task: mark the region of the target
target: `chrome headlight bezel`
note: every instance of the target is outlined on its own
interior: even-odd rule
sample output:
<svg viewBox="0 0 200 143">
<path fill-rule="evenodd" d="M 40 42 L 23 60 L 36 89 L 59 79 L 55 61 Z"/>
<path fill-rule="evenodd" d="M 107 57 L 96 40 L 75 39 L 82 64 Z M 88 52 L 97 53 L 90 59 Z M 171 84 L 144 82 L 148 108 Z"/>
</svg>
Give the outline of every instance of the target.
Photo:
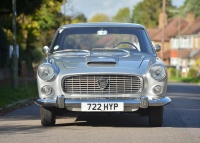
<svg viewBox="0 0 200 143">
<path fill-rule="evenodd" d="M 38 68 L 38 75 L 41 79 L 45 81 L 49 81 L 53 79 L 55 76 L 56 75 L 54 67 L 52 65 L 48 63 L 45 63 L 41 64 Z"/>
<path fill-rule="evenodd" d="M 150 69 L 150 74 L 152 78 L 159 81 L 163 80 L 166 76 L 166 71 L 164 67 L 164 66 L 156 64 L 154 65 L 152 65 Z"/>
</svg>

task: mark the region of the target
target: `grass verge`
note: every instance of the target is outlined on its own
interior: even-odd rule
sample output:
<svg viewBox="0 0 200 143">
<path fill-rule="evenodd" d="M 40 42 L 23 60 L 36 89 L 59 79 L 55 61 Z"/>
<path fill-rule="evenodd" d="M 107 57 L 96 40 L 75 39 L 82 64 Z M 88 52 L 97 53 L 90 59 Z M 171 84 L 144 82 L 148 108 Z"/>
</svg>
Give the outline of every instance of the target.
<svg viewBox="0 0 200 143">
<path fill-rule="evenodd" d="M 0 88 L 0 114 L 4 113 L 2 112 L 7 112 L 7 111 L 15 109 L 19 107 L 22 107 L 33 102 L 33 100 L 37 98 L 38 93 L 37 88 L 37 83 L 32 81 L 26 81 L 22 83 L 24 84 L 20 84 L 17 90 L 13 89 L 12 88 L 10 85 L 1 85 Z"/>
</svg>

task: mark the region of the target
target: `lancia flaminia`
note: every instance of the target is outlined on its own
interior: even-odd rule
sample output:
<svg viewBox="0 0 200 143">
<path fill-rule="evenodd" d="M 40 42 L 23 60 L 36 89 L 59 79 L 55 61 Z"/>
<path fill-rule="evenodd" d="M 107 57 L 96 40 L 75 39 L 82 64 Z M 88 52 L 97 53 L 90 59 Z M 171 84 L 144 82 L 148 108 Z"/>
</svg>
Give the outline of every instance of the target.
<svg viewBox="0 0 200 143">
<path fill-rule="evenodd" d="M 158 45 L 153 46 L 146 30 L 143 26 L 138 24 L 124 23 L 81 23 L 79 24 L 71 24 L 62 26 L 57 30 L 50 46 L 44 46 L 42 50 L 46 54 L 46 58 L 41 63 L 38 68 L 37 75 L 37 79 L 39 98 L 34 102 L 40 106 L 41 125 L 45 126 L 51 126 L 55 125 L 56 116 L 69 113 L 69 112 L 84 113 L 96 113 L 103 112 L 111 114 L 112 113 L 134 113 L 148 116 L 150 126 L 162 126 L 163 122 L 163 117 L 164 105 L 170 103 L 171 99 L 165 96 L 167 87 L 167 74 L 165 65 L 157 56 L 156 52 L 160 51 L 161 47 Z"/>
</svg>

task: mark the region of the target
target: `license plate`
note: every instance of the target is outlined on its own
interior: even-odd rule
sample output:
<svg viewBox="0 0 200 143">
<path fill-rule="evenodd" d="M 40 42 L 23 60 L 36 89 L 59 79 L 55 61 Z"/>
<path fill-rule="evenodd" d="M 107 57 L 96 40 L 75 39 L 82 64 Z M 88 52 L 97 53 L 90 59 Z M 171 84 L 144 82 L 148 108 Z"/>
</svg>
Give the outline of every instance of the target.
<svg viewBox="0 0 200 143">
<path fill-rule="evenodd" d="M 106 103 L 108 102 L 104 103 L 98 103 L 100 102 L 91 103 L 87 103 L 83 102 L 85 103 L 81 103 L 81 111 L 88 111 L 97 112 L 112 111 L 124 111 L 124 103 L 122 102 L 112 102 Z"/>
</svg>

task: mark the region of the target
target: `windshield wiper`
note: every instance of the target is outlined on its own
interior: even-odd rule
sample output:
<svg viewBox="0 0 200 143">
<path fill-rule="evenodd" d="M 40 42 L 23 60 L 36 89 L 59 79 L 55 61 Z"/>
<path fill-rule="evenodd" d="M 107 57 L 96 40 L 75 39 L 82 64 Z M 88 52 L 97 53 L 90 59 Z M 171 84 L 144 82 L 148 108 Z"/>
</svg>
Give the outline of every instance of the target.
<svg viewBox="0 0 200 143">
<path fill-rule="evenodd" d="M 74 49 L 66 49 L 62 50 L 52 52 L 54 53 L 58 53 L 67 52 L 85 52 L 90 53 L 90 51 L 88 50 Z"/>
<path fill-rule="evenodd" d="M 129 55 L 130 55 L 130 51 L 122 49 L 114 48 L 93 48 L 92 51 L 98 51 L 96 52 L 101 51 L 99 52 L 106 51 L 117 52 L 121 51 L 120 52 L 122 51 L 125 52 Z"/>
</svg>

